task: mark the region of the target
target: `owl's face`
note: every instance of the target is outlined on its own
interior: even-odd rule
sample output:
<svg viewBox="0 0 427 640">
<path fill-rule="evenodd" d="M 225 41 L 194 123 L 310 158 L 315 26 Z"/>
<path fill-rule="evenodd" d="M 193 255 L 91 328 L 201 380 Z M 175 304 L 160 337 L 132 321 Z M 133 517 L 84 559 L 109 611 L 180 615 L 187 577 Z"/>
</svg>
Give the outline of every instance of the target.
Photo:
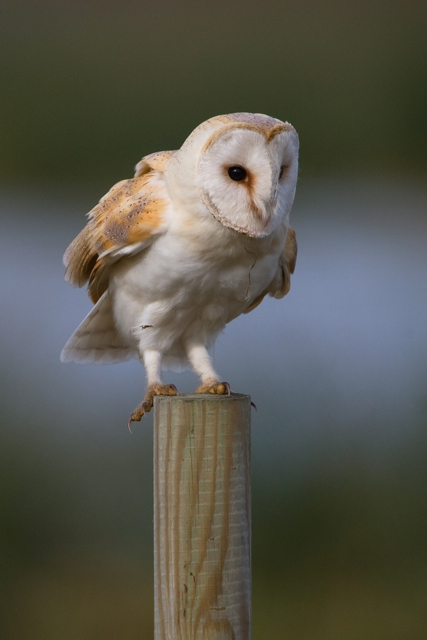
<svg viewBox="0 0 427 640">
<path fill-rule="evenodd" d="M 241 113 L 213 118 L 197 128 L 184 144 L 179 153 L 190 161 L 181 163 L 181 170 L 186 164 L 195 178 L 198 196 L 210 214 L 225 226 L 236 231 L 252 237 L 266 237 L 283 222 L 288 220 L 295 193 L 298 168 L 298 137 L 294 128 L 288 124 L 267 116 Z"/>
</svg>

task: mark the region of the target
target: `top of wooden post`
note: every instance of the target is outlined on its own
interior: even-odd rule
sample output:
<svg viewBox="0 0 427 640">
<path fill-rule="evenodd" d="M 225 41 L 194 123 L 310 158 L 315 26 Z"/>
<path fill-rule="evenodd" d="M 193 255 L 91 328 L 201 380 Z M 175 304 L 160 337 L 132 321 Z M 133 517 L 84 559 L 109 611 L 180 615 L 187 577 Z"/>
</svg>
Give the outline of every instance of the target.
<svg viewBox="0 0 427 640">
<path fill-rule="evenodd" d="M 180 401 L 190 402 L 191 401 L 205 401 L 209 400 L 214 402 L 227 401 L 250 399 L 249 395 L 232 392 L 230 395 L 209 394 L 193 393 L 185 393 L 174 396 L 155 396 L 154 401 L 154 406 L 160 402 L 167 402 L 165 403 Z"/>
</svg>

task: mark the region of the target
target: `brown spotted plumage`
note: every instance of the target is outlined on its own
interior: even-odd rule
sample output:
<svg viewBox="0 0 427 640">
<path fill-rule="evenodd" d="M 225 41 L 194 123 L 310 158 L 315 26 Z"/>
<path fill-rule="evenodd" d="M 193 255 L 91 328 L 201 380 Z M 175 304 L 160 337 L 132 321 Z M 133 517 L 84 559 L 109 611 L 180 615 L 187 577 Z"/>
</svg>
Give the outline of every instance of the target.
<svg viewBox="0 0 427 640">
<path fill-rule="evenodd" d="M 164 222 L 163 213 L 170 203 L 169 199 L 160 197 L 158 186 L 155 182 L 155 174 L 149 162 L 150 156 L 141 161 L 137 167 L 137 177 L 119 182 L 112 188 L 88 214 L 89 221 L 82 231 L 70 245 L 64 255 L 64 263 L 66 267 L 65 278 L 71 285 L 81 287 L 89 280 L 89 296 L 95 304 L 108 287 L 108 279 L 103 277 L 106 267 L 115 261 L 114 251 L 145 241 L 158 231 Z M 155 162 L 156 167 L 161 163 Z M 152 154 L 157 156 L 162 154 Z"/>
</svg>

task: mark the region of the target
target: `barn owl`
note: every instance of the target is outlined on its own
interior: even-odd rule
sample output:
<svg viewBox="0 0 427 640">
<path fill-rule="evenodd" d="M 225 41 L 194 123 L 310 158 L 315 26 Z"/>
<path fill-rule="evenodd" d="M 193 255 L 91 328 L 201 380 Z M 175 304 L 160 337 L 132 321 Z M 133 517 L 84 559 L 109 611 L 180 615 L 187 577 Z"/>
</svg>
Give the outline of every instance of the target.
<svg viewBox="0 0 427 640">
<path fill-rule="evenodd" d="M 291 124 L 262 114 L 235 113 L 211 118 L 197 127 L 178 150 L 154 153 L 145 157 L 137 164 L 135 177 L 117 183 L 88 214 L 89 222 L 64 253 L 65 279 L 74 286 L 82 287 L 88 280 L 89 296 L 95 306 L 67 342 L 61 354 L 61 360 L 83 363 L 115 363 L 136 357 L 145 365 L 148 387 L 144 399 L 131 415 L 129 422 L 137 421 L 152 408 L 154 395 L 177 395 L 176 386 L 162 383 L 161 368 L 178 369 L 191 365 L 202 380 L 197 393 L 230 394 L 230 386 L 215 373 L 208 350 L 228 322 L 258 306 L 266 295 L 282 298 L 290 290 L 290 277 L 295 267 L 297 248 L 295 233 L 289 226 L 289 216 L 295 193 L 298 168 L 298 136 Z"/>
</svg>

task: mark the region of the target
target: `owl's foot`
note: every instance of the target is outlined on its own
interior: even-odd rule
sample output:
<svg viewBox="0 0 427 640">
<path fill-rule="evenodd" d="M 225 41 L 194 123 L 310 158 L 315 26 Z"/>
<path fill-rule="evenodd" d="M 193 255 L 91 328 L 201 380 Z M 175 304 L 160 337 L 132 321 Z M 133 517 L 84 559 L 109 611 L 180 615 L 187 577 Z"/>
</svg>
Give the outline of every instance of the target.
<svg viewBox="0 0 427 640">
<path fill-rule="evenodd" d="M 210 381 L 205 383 L 204 383 L 196 389 L 195 393 L 213 394 L 226 395 L 230 395 L 231 391 L 230 386 L 228 382 L 222 382 Z"/>
<path fill-rule="evenodd" d="M 133 412 L 128 422 L 128 429 L 133 421 L 140 421 L 142 417 L 152 409 L 154 397 L 163 395 L 170 396 L 177 396 L 178 392 L 176 386 L 172 384 L 156 384 L 150 386 L 142 402 Z"/>
</svg>

